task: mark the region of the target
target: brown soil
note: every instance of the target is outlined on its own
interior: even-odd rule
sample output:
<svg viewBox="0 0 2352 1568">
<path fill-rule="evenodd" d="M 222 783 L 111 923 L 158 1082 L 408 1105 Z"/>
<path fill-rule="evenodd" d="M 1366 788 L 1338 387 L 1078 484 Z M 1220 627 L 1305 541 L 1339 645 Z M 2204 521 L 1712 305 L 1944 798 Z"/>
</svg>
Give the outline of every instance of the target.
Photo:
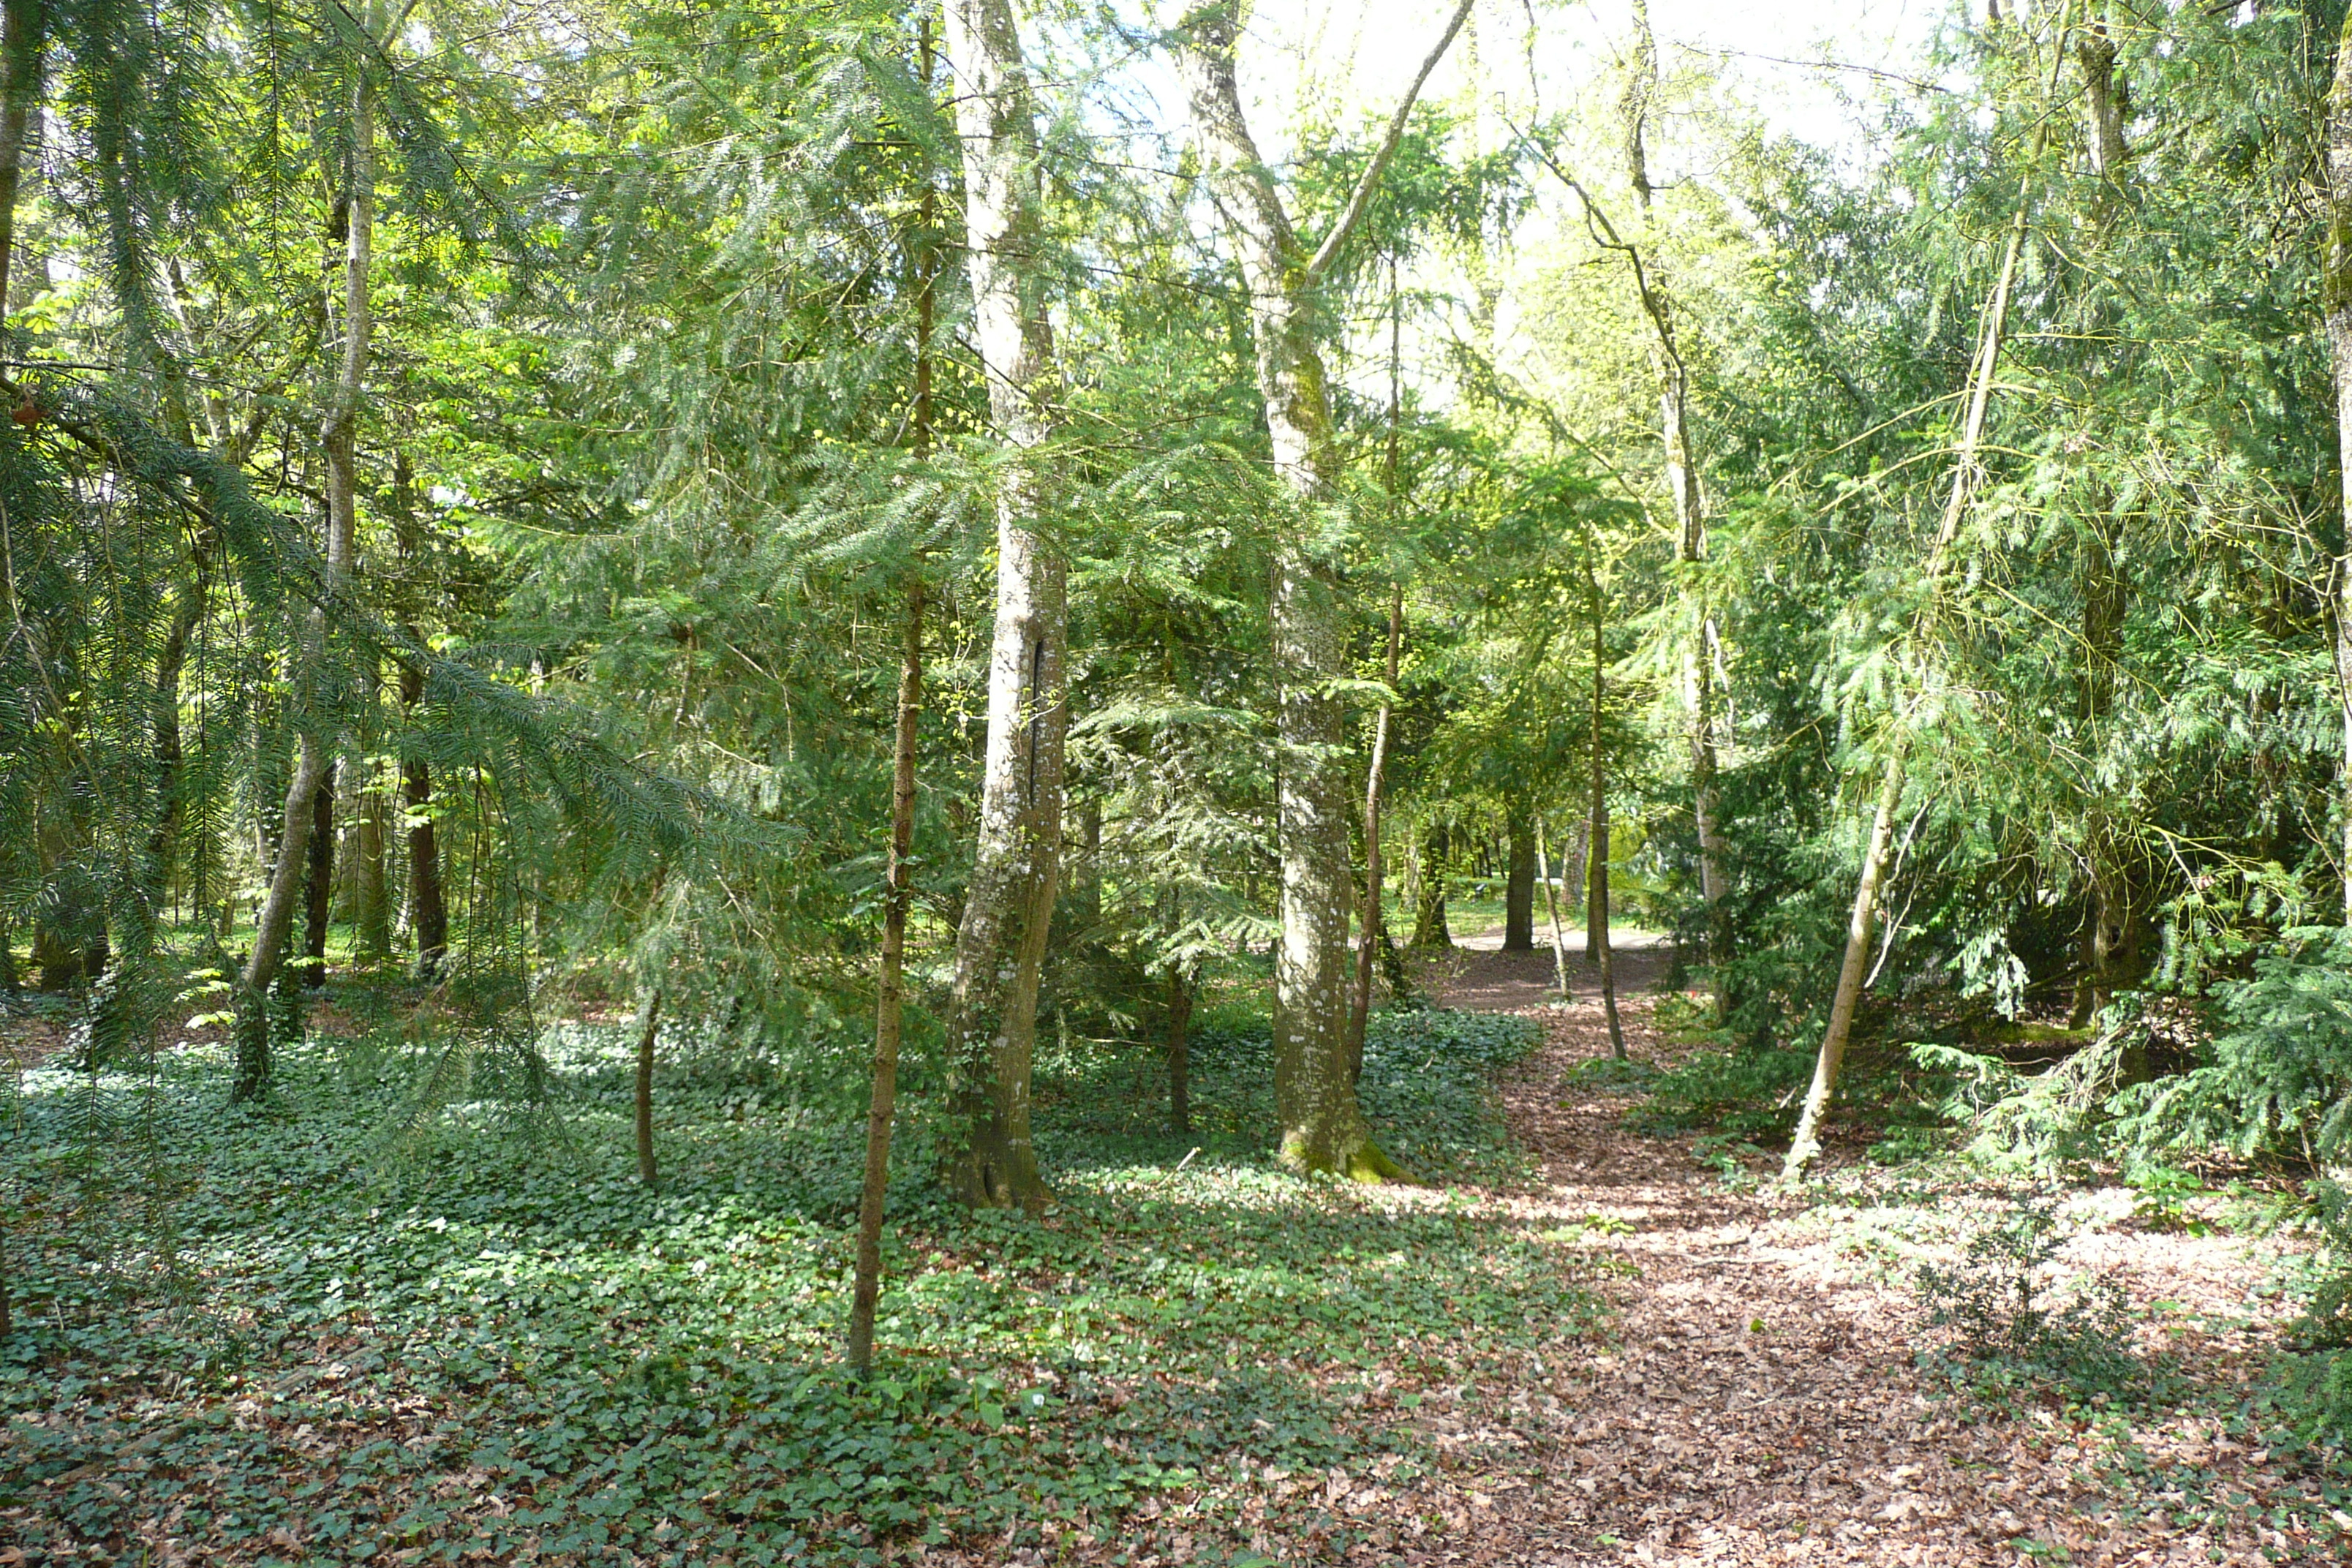
<svg viewBox="0 0 2352 1568">
<path fill-rule="evenodd" d="M 2326 1525 L 2273 1530 L 2243 1500 L 2192 1528 L 2138 1518 L 2171 1482 L 2151 1478 L 2137 1497 L 2100 1472 L 2112 1446 L 2052 1402 L 2012 1419 L 1973 1409 L 1914 1363 L 1929 1333 L 1908 1276 L 1961 1211 L 1997 1206 L 1999 1194 L 1956 1192 L 1922 1206 L 1822 1205 L 1730 1185 L 1694 1158 L 1691 1141 L 1635 1136 L 1620 1125 L 1628 1098 L 1564 1086 L 1563 1075 L 1608 1048 L 1591 973 L 1575 960 L 1576 1001 L 1559 1005 L 1550 991 L 1550 954 L 1452 953 L 1431 977 L 1448 1004 L 1528 1012 L 1544 1020 L 1548 1044 L 1504 1086 L 1513 1130 L 1543 1163 L 1538 1184 L 1491 1199 L 1502 1211 L 1568 1224 L 1595 1215 L 1632 1226 L 1607 1243 L 1640 1273 L 1604 1287 L 1620 1309 L 1604 1343 L 1563 1344 L 1551 1367 L 1531 1366 L 1519 1390 L 1481 1390 L 1485 1417 L 1439 1439 L 1460 1452 L 1455 1469 L 1414 1501 L 1450 1527 L 1398 1545 L 1406 1563 L 2014 1564 L 2031 1560 L 2128 1564 L 2342 1561 L 2347 1535 Z M 2181 1302 L 2168 1346 L 2209 1382 L 2249 1379 L 2277 1327 L 2249 1320 L 2249 1296 L 2268 1261 L 2242 1242 L 2135 1229 L 2126 1205 L 2112 1223 L 2087 1225 L 2076 1255 L 2127 1282 L 2135 1300 Z M 2223 1477 L 2213 1498 L 2276 1497 L 2297 1483 L 2203 1416 L 2156 1415 L 2140 1423 L 2137 1438 L 2162 1472 L 2191 1466 Z M 1633 1057 L 1660 1061 L 1676 1053 L 1651 1026 L 1654 984 L 1670 955 L 1654 951 L 1620 955 L 1621 1004 Z"/>
</svg>

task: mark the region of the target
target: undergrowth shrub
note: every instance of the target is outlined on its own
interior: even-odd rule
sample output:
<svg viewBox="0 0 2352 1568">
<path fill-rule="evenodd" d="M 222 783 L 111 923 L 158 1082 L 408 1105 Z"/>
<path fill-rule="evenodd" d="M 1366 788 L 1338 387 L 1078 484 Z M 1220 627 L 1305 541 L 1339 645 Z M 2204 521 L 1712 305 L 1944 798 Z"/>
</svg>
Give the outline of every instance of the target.
<svg viewBox="0 0 2352 1568">
<path fill-rule="evenodd" d="M 1658 1136 L 1704 1128 L 1750 1140 L 1784 1137 L 1794 1125 L 1797 1100 L 1812 1069 L 1812 1058 L 1807 1053 L 1765 1047 L 1701 1052 L 1657 1076 L 1647 1100 L 1629 1112 L 1626 1123 L 1635 1131 Z"/>
<path fill-rule="evenodd" d="M 1928 1309 L 1931 1326 L 1948 1331 L 1943 1343 L 1923 1350 L 1920 1362 L 1983 1402 L 2002 1408 L 2031 1395 L 2062 1390 L 2095 1401 L 2139 1398 L 2149 1386 L 2148 1368 L 2134 1352 L 2128 1297 L 2112 1278 L 2064 1275 L 2056 1259 L 2065 1242 L 2053 1205 L 2028 1200 L 1975 1229 L 1955 1266 L 1921 1265 L 1914 1275 L 1914 1288 Z"/>
</svg>

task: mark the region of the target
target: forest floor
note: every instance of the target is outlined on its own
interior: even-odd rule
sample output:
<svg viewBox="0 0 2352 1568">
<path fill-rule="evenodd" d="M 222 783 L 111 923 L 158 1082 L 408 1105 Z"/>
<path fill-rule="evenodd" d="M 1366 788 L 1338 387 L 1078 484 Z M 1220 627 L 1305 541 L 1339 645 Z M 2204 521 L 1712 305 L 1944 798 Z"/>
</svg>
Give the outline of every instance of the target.
<svg viewBox="0 0 2352 1568">
<path fill-rule="evenodd" d="M 1446 1010 L 1383 1012 L 1368 1040 L 1361 1100 L 1385 1146 L 1427 1184 L 1370 1188 L 1279 1171 L 1264 1148 L 1273 1094 L 1259 971 L 1241 964 L 1194 1034 L 1192 1126 L 1171 1131 L 1157 1043 L 1057 1033 L 1039 1059 L 1039 1146 L 1060 1198 L 1045 1220 L 962 1211 L 920 1177 L 940 1123 L 910 1098 L 887 1256 L 884 1376 L 857 1380 L 838 1361 L 863 1124 L 856 1044 L 771 1061 L 690 1037 L 666 1039 L 657 1092 L 662 1181 L 638 1181 L 628 1131 L 631 1044 L 623 1025 L 551 1025 L 528 1075 L 498 1039 L 435 1036 L 410 989 L 339 980 L 264 1110 L 225 1111 L 226 1051 L 207 1036 L 109 1074 L 55 1057 L 59 1014 L 0 1015 L 0 1054 L 19 1063 L 0 1152 L 0 1236 L 17 1292 L 17 1331 L 0 1350 L 0 1563 L 714 1565 L 771 1563 L 1275 1568 L 1276 1564 L 2238 1563 L 2352 1561 L 2352 1466 L 2273 1441 L 2290 1248 L 2239 1196 L 2004 1184 L 1943 1153 L 1888 1166 L 1887 1106 L 1854 1103 L 1831 1126 L 1825 1179 L 1791 1196 L 1766 1186 L 1774 1161 L 1717 1124 L 1663 1129 L 1661 1084 L 1712 1070 L 1675 1022 L 1670 950 L 1629 937 L 1616 961 L 1629 1063 L 1612 1061 L 1592 970 L 1573 960 L 1570 1002 L 1552 994 L 1550 952 L 1500 953 L 1476 935 L 1421 970 Z M 2013 1297 L 2014 1276 L 1968 1260 L 2042 1198 L 2057 1252 L 2042 1272 L 2099 1279 L 2114 1294 L 2039 1321 L 2016 1355 L 1956 1358 L 1917 1280 L 1924 1263 Z"/>
<path fill-rule="evenodd" d="M 1594 971 L 1572 962 L 1573 1003 L 1557 1002 L 1550 952 L 1501 953 L 1475 940 L 1423 969 L 1447 1005 L 1537 1017 L 1546 1039 L 1502 1084 L 1512 1133 L 1540 1163 L 1537 1182 L 1490 1199 L 1500 1212 L 1601 1231 L 1637 1273 L 1602 1289 L 1618 1311 L 1598 1348 L 1563 1347 L 1551 1376 L 1509 1405 L 1553 1407 L 1549 1421 L 1522 1421 L 1483 1486 L 1472 1486 L 1464 1532 L 1412 1562 L 1523 1563 L 2190 1563 L 2346 1561 L 2352 1544 L 2342 1492 L 2263 1449 L 2247 1396 L 2279 1342 L 2272 1258 L 2249 1240 L 2136 1217 L 2128 1193 L 2091 1188 L 2070 1194 L 2068 1262 L 2121 1284 L 2133 1304 L 2139 1353 L 2194 1376 L 2131 1410 L 2105 1394 L 1988 1401 L 1923 1365 L 1919 1349 L 1936 1342 L 1912 1275 L 2002 1210 L 2005 1196 L 1978 1178 L 1874 1171 L 1851 1148 L 1826 1196 L 1779 1196 L 1754 1178 L 1769 1170 L 1751 1150 L 1703 1163 L 1701 1139 L 1641 1135 L 1622 1124 L 1631 1100 L 1591 1065 L 1610 1053 Z M 1689 1054 L 1654 1026 L 1668 952 L 1646 942 L 1618 952 L 1616 968 L 1629 1056 L 1654 1066 Z"/>
</svg>

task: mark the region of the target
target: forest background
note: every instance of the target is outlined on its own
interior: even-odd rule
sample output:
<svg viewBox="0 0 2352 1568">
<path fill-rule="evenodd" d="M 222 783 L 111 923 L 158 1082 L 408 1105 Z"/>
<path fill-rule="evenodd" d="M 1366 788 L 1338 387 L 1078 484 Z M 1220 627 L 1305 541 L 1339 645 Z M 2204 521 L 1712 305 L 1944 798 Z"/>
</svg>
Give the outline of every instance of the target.
<svg viewBox="0 0 2352 1568">
<path fill-rule="evenodd" d="M 772 1506 L 662 1529 L 747 1553 L 1015 1532 L 1054 1496 L 1106 1529 L 1163 1493 L 1213 1514 L 1208 1467 L 1262 1427 L 1318 1454 L 1357 1453 L 1310 1390 L 1235 1351 L 1264 1289 L 1356 1304 L 1289 1328 L 1318 1365 L 1365 1331 L 1356 1189 L 1497 1179 L 1511 1159 L 1486 1084 L 1533 1036 L 1428 1007 L 1426 955 L 1465 926 L 1594 971 L 1637 1120 L 1790 1183 L 1875 1162 L 2057 1184 L 2095 1169 L 2170 1203 L 2232 1181 L 2294 1258 L 2280 1428 L 2339 1455 L 2352 1386 L 2342 1170 L 2352 1152 L 2352 597 L 2342 443 L 2352 429 L 2352 67 L 2337 7 L 2094 0 L 1883 14 L 1895 45 L 1814 64 L 1727 29 L 1685 48 L 1662 9 L 1488 4 L 1257 15 L 1236 5 L 187 4 L 0 0 L 0 966 L 14 1057 L 0 1295 L 19 1532 L 267 1540 L 268 1508 L 55 1489 L 126 1455 L 205 1449 L 205 1412 L 348 1366 L 470 1435 L 456 1472 L 496 1475 L 564 1551 L 646 1550 L 675 1476 L 573 1460 L 658 1412 L 696 1487 L 766 1489 Z M 1140 1356 L 1132 1223 L 1180 1197 L 1255 1282 L 1123 1431 L 1184 1434 L 1076 1471 L 1024 1356 Z M 1591 1271 L 1525 1238 L 1483 1260 L 1495 1291 L 1420 1310 L 1456 1350 L 1538 1317 L 1586 1324 Z M 1667 1071 L 1629 1059 L 1608 933 L 1629 920 L 1670 941 Z M 484 1524 L 401 1450 L 352 1542 L 459 1545 Z"/>
</svg>

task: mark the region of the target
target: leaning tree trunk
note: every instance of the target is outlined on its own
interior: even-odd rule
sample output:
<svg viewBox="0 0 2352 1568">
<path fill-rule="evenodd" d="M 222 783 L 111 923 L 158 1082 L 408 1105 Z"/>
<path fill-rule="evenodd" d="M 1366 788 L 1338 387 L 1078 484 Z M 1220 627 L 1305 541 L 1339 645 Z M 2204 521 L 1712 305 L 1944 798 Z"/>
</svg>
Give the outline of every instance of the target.
<svg viewBox="0 0 2352 1568">
<path fill-rule="evenodd" d="M 1811 1080 L 1783 1168 L 1781 1181 L 1797 1182 L 1820 1151 L 1819 1129 L 1833 1096 L 1864 979 L 1869 949 L 1877 925 L 1879 894 L 1906 778 L 1908 715 L 1899 710 L 1891 717 L 1879 792 L 1857 883 L 1837 985 Z M 1985 425 L 2005 335 L 2009 305 L 2031 219 L 2031 173 L 2047 144 L 2047 116 L 2037 121 L 2027 153 L 2028 165 L 1971 364 L 1963 424 L 1955 453 L 1951 489 L 1924 567 L 1923 602 L 1906 638 L 1915 650 L 1925 646 L 1938 614 L 1949 553 L 1983 475 L 1981 449 Z M 2054 67 L 2044 102 L 2054 100 L 2057 84 Z M 2066 55 L 2063 37 L 2054 53 L 2061 63 Z"/>
<path fill-rule="evenodd" d="M 2337 403 L 2339 460 L 2347 546 L 2336 567 L 2335 658 L 2344 720 L 2343 750 L 2339 767 L 2340 860 L 2346 924 L 2352 927 L 2352 18 L 2347 18 L 2341 38 L 2327 111 L 2326 160 L 2331 209 L 2324 278 L 2326 321 L 2332 358 Z"/>
<path fill-rule="evenodd" d="M 331 735 L 326 732 L 326 614 L 323 603 L 312 610 L 305 631 L 299 671 L 311 711 L 300 728 L 297 765 L 287 793 L 275 868 L 257 927 L 253 949 L 238 978 L 236 1068 L 231 1100 L 251 1101 L 267 1093 L 272 1071 L 268 993 L 278 975 L 309 857 L 317 791 L 331 773 Z M 355 440 L 359 403 L 368 360 L 375 150 L 372 89 L 363 79 L 354 90 L 352 130 L 352 179 L 343 278 L 343 359 L 320 434 L 328 462 L 329 500 L 325 586 L 331 594 L 346 586 L 353 565 L 356 520 Z"/>
<path fill-rule="evenodd" d="M 1029 1121 L 1036 991 L 1055 899 L 1062 838 L 1065 733 L 1066 564 L 1042 523 L 1046 501 L 1036 463 L 1052 429 L 1053 342 L 1046 306 L 1043 202 L 1032 94 L 1010 0 L 946 0 L 945 37 L 965 163 L 968 270 L 972 292 L 972 340 L 986 376 L 995 432 L 1013 452 L 997 493 L 997 595 L 990 665 L 987 738 L 973 868 L 958 936 L 948 1036 L 963 1143 L 951 1164 L 950 1184 L 972 1205 L 1040 1209 L 1051 1197 L 1037 1166 Z"/>
<path fill-rule="evenodd" d="M 1193 121 L 1213 163 L 1246 284 L 1259 383 L 1276 473 L 1296 500 L 1298 516 L 1276 534 L 1272 561 L 1272 643 L 1279 692 L 1278 840 L 1284 872 L 1276 970 L 1275 1071 L 1280 1156 L 1292 1167 L 1379 1182 L 1402 1173 L 1373 1142 L 1357 1100 L 1351 1064 L 1347 956 L 1353 891 L 1344 763 L 1345 710 L 1330 689 L 1348 675 L 1348 616 L 1334 566 L 1311 548 L 1313 515 L 1335 498 L 1342 465 L 1320 343 L 1331 329 L 1318 309 L 1323 277 L 1363 214 L 1399 142 L 1412 102 L 1466 17 L 1472 0 L 1461 0 L 1336 224 L 1310 256 L 1303 246 L 1248 128 L 1234 73 L 1238 8 L 1228 0 L 1195 10 L 1176 44 Z"/>
</svg>

